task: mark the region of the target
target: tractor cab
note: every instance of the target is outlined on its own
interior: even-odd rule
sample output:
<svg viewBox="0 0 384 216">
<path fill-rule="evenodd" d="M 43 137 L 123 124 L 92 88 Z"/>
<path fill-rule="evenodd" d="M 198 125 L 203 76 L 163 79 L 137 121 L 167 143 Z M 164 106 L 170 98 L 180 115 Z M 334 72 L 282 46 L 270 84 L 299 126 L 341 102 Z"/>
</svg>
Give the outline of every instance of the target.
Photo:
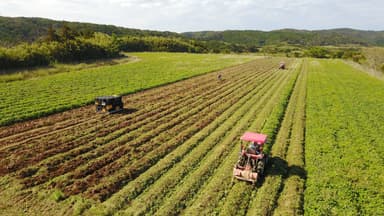
<svg viewBox="0 0 384 216">
<path fill-rule="evenodd" d="M 233 170 L 233 174 L 234 178 L 241 180 L 252 182 L 253 184 L 257 182 L 258 178 L 264 173 L 264 168 L 266 164 L 268 159 L 268 155 L 264 154 L 263 147 L 267 139 L 267 135 L 251 132 L 246 132 L 240 137 L 241 142 L 239 158 L 235 165 Z"/>
<path fill-rule="evenodd" d="M 117 112 L 123 109 L 123 105 L 122 98 L 123 97 L 114 95 L 115 96 L 104 96 L 96 97 L 95 100 L 95 104 L 96 112 L 107 112 L 112 113 Z"/>
</svg>

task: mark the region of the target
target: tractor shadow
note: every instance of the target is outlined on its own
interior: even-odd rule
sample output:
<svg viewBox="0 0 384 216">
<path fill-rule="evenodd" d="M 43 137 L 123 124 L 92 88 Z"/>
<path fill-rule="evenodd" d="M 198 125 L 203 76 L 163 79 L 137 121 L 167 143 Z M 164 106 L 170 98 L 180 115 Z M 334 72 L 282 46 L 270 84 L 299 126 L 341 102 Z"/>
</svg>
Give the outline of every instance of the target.
<svg viewBox="0 0 384 216">
<path fill-rule="evenodd" d="M 267 166 L 266 165 L 265 175 L 258 181 L 257 186 L 260 187 L 263 183 L 265 181 L 265 177 L 270 176 L 282 176 L 284 180 L 292 176 L 297 176 L 302 179 L 306 179 L 307 178 L 307 174 L 306 170 L 302 167 L 295 165 L 288 166 L 288 165 L 287 161 L 279 157 L 270 157 Z"/>
<path fill-rule="evenodd" d="M 114 112 L 110 114 L 112 115 L 128 115 L 134 113 L 138 111 L 138 109 L 130 108 L 123 108 L 123 109 L 117 112 Z"/>
</svg>

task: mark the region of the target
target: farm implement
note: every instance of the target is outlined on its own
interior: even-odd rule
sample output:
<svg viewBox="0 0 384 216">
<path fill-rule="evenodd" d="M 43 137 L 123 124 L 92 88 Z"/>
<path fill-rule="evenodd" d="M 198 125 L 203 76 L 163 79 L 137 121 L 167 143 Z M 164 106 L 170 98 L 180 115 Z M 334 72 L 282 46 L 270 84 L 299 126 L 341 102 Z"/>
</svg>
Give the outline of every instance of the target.
<svg viewBox="0 0 384 216">
<path fill-rule="evenodd" d="M 107 112 L 112 113 L 120 111 L 123 109 L 123 105 L 122 98 L 121 96 L 100 96 L 95 99 L 95 104 L 96 112 Z"/>
</svg>

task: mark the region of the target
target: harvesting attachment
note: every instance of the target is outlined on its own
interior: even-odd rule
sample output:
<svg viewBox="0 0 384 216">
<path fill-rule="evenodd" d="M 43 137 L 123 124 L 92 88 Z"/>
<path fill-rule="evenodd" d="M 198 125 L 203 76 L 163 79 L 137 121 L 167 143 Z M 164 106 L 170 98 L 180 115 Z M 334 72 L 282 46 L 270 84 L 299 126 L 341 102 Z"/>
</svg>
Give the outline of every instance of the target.
<svg viewBox="0 0 384 216">
<path fill-rule="evenodd" d="M 120 111 L 123 109 L 123 105 L 122 98 L 123 97 L 114 95 L 115 96 L 104 96 L 96 97 L 95 100 L 95 104 L 96 112 L 107 112 L 112 113 Z"/>
<path fill-rule="evenodd" d="M 264 174 L 264 168 L 268 161 L 268 155 L 263 153 L 263 146 L 267 139 L 267 135 L 250 132 L 245 132 L 240 139 L 241 139 L 240 153 L 239 158 L 234 167 L 233 172 L 233 177 L 237 179 L 247 181 L 255 184 L 260 177 Z M 244 145 L 245 143 L 249 143 L 249 146 Z"/>
</svg>

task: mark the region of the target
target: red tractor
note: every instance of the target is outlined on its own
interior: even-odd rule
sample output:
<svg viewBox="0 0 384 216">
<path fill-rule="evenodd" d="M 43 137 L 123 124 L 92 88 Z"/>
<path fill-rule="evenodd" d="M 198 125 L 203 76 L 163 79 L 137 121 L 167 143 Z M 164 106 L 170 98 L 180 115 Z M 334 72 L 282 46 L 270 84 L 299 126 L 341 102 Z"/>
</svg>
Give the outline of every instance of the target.
<svg viewBox="0 0 384 216">
<path fill-rule="evenodd" d="M 250 132 L 245 132 L 241 138 L 242 142 L 241 141 L 240 155 L 238 160 L 234 167 L 233 172 L 233 176 L 238 179 L 247 181 L 255 184 L 260 176 L 264 174 L 264 168 L 268 161 L 268 155 L 263 153 L 263 146 L 267 139 L 267 135 Z M 244 141 L 249 142 L 249 146 L 244 146 Z"/>
</svg>

